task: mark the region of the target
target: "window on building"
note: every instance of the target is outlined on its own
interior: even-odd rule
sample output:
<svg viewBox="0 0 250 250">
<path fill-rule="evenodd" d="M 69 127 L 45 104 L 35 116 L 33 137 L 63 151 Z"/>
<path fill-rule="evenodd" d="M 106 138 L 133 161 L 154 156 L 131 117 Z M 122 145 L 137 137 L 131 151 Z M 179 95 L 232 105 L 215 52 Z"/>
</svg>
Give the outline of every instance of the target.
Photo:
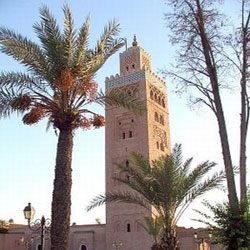
<svg viewBox="0 0 250 250">
<path fill-rule="evenodd" d="M 160 105 L 161 105 L 161 99 L 159 95 L 157 103 Z"/>
<path fill-rule="evenodd" d="M 126 70 L 129 71 L 129 67 L 127 66 L 126 65 Z"/>
<path fill-rule="evenodd" d="M 151 89 L 150 93 L 150 97 L 153 101 L 153 91 Z"/>
<path fill-rule="evenodd" d="M 164 148 L 164 144 L 162 143 L 160 143 L 160 150 L 162 151 L 166 150 Z"/>
<path fill-rule="evenodd" d="M 126 137 L 126 133 L 124 131 L 122 134 L 122 139 L 125 139 Z"/>
<path fill-rule="evenodd" d="M 86 245 L 81 245 L 80 250 L 87 250 L 87 249 Z"/>
<path fill-rule="evenodd" d="M 133 132 L 131 131 L 129 131 L 129 137 L 132 138 L 133 136 Z"/>
<path fill-rule="evenodd" d="M 157 98 L 158 100 L 157 95 L 157 94 L 155 92 L 154 99 L 157 103 Z"/>
<path fill-rule="evenodd" d="M 159 149 L 159 142 L 157 140 L 156 145 L 157 149 Z"/>
<path fill-rule="evenodd" d="M 36 249 L 38 250 L 42 250 L 42 245 L 40 244 L 38 244 Z"/>
<path fill-rule="evenodd" d="M 132 63 L 132 68 L 135 69 L 135 65 L 133 64 Z"/>
<path fill-rule="evenodd" d="M 160 115 L 160 124 L 164 125 L 164 120 L 163 115 Z"/>
<path fill-rule="evenodd" d="M 125 163 L 127 168 L 129 167 L 129 161 L 127 159 Z"/>
<path fill-rule="evenodd" d="M 162 105 L 165 109 L 165 103 L 163 99 L 162 101 Z"/>
<path fill-rule="evenodd" d="M 127 232 L 131 232 L 131 226 L 129 222 L 127 225 Z"/>
<path fill-rule="evenodd" d="M 155 121 L 159 122 L 159 117 L 157 112 L 155 112 Z"/>
</svg>

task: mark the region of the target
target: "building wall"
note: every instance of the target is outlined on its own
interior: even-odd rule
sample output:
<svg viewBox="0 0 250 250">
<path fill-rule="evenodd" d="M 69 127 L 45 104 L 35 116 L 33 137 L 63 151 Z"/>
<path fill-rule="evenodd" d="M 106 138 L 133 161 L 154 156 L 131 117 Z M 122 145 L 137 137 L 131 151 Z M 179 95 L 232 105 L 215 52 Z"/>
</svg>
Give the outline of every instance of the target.
<svg viewBox="0 0 250 250">
<path fill-rule="evenodd" d="M 105 233 L 106 225 L 102 224 L 98 224 L 94 225 L 77 225 L 71 226 L 70 233 L 70 250 L 81 250 L 81 245 L 86 245 L 87 249 L 88 250 L 131 250 L 129 243 L 125 246 L 124 242 L 122 242 L 118 235 L 115 231 L 113 234 L 114 240 L 110 246 L 106 246 L 106 235 Z M 8 234 L 0 234 L 0 250 L 21 250 L 26 249 L 33 250 L 37 250 L 37 247 L 40 241 L 39 233 L 34 234 L 29 230 L 27 226 L 23 225 L 19 225 L 11 224 Z M 206 247 L 203 249 L 199 239 L 203 238 L 206 242 L 208 239 L 208 232 L 202 228 L 190 228 L 178 227 L 177 232 L 179 237 L 180 245 L 182 250 L 195 250 L 199 249 L 204 250 L 223 250 L 223 247 L 220 245 L 212 245 L 208 242 L 210 249 Z M 129 242 L 134 242 L 137 247 L 137 250 L 147 250 L 141 246 L 140 239 L 136 238 L 136 234 L 127 234 L 122 240 L 125 240 Z M 29 249 L 27 244 L 20 244 L 20 238 L 23 237 L 26 243 L 29 243 Z M 48 239 L 45 241 L 46 245 L 46 250 L 50 249 L 50 243 Z M 194 232 L 196 232 L 198 236 L 198 241 L 194 237 Z M 34 240 L 31 244 L 30 240 L 32 236 Z M 122 245 L 118 243 L 124 243 Z M 151 248 L 147 248 L 148 250 Z"/>
</svg>

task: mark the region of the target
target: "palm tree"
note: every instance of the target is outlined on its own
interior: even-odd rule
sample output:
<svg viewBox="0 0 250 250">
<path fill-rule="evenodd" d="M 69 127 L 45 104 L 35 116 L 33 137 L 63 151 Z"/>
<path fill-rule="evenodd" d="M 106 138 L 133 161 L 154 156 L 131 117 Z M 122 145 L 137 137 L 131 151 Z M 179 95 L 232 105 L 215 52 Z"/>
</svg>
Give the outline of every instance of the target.
<svg viewBox="0 0 250 250">
<path fill-rule="evenodd" d="M 97 129 L 105 124 L 104 117 L 90 110 L 90 104 L 96 103 L 101 104 L 119 105 L 140 112 L 141 102 L 134 97 L 112 89 L 105 94 L 97 89 L 98 85 L 94 80 L 97 71 L 101 68 L 108 58 L 120 49 L 123 45 L 123 40 L 118 38 L 119 30 L 119 25 L 117 21 L 113 20 L 108 23 L 93 49 L 89 48 L 89 37 L 90 17 L 86 18 L 79 31 L 75 30 L 71 11 L 68 5 L 64 5 L 63 9 L 64 15 L 64 27 L 62 31 L 48 8 L 44 6 L 40 8 L 41 21 L 34 24 L 33 28 L 40 42 L 37 44 L 17 33 L 4 27 L 0 27 L 0 50 L 13 58 L 26 67 L 28 73 L 14 72 L 0 73 L 0 118 L 8 117 L 15 112 L 23 115 L 23 123 L 27 125 L 35 124 L 44 118 L 48 118 L 48 126 L 52 125 L 58 133 L 58 138 L 52 208 L 51 243 L 51 250 L 68 250 L 68 239 L 70 223 L 71 205 L 71 189 L 72 183 L 71 168 L 74 131 L 79 128 L 88 129 L 92 127 Z"/>
<path fill-rule="evenodd" d="M 127 191 L 115 191 L 104 195 L 100 195 L 93 199 L 87 209 L 87 211 L 106 202 L 121 202 L 134 203 L 156 212 L 153 216 L 158 222 L 162 221 L 163 230 L 152 230 L 148 228 L 147 232 L 159 232 L 161 235 L 161 240 L 160 247 L 156 240 L 154 249 L 164 250 L 175 250 L 179 249 L 178 239 L 176 233 L 176 226 L 179 219 L 190 204 L 196 199 L 208 191 L 221 185 L 225 176 L 223 171 L 209 175 L 216 165 L 216 163 L 207 161 L 201 163 L 194 168 L 191 169 L 192 157 L 183 162 L 182 149 L 181 145 L 176 144 L 173 149 L 171 155 L 163 155 L 150 163 L 145 157 L 140 154 L 135 152 L 131 154 L 132 166 L 125 166 L 121 164 L 117 164 L 117 168 L 122 172 L 121 177 L 113 177 L 128 187 Z M 125 177 L 130 175 L 130 179 Z M 157 239 L 155 235 L 153 239 Z"/>
</svg>

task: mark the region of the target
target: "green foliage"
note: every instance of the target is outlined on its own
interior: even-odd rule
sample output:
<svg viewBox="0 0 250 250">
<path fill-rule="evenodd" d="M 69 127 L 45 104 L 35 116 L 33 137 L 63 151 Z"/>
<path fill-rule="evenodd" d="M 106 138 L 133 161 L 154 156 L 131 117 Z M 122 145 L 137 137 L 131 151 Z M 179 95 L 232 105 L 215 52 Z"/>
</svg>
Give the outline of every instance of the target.
<svg viewBox="0 0 250 250">
<path fill-rule="evenodd" d="M 202 203 L 213 213 L 210 215 L 206 214 L 197 210 L 196 210 L 199 214 L 203 216 L 204 219 L 196 220 L 202 222 L 206 224 L 213 235 L 214 239 L 214 243 L 218 243 L 223 244 L 226 248 L 224 249 L 231 250 L 243 250 L 250 249 L 250 211 L 249 202 L 247 201 L 242 202 L 239 214 L 234 214 L 232 210 L 227 202 L 222 203 L 218 203 L 214 205 L 209 204 L 206 200 Z"/>
</svg>

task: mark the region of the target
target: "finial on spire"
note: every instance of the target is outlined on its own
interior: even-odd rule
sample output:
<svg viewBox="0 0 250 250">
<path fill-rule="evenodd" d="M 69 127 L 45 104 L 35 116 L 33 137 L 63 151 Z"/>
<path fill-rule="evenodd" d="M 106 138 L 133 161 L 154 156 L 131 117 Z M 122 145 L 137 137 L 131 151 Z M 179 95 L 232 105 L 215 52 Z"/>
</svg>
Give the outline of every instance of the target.
<svg viewBox="0 0 250 250">
<path fill-rule="evenodd" d="M 135 34 L 134 36 L 132 46 L 137 46 L 138 44 L 137 39 Z"/>
</svg>

